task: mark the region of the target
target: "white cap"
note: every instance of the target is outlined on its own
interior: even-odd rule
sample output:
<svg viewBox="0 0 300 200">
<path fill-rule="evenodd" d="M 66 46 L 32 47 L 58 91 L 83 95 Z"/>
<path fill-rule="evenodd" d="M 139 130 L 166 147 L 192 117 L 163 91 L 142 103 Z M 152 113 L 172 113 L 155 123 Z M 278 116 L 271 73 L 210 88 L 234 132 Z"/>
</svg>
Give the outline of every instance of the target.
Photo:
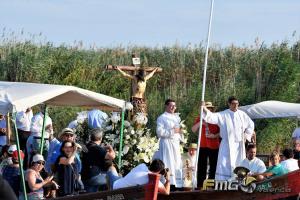
<svg viewBox="0 0 300 200">
<path fill-rule="evenodd" d="M 15 151 L 17 150 L 17 146 L 14 144 L 15 145 L 10 145 L 10 147 L 8 149 L 8 153 L 11 154 Z"/>
<path fill-rule="evenodd" d="M 41 154 L 37 154 L 33 156 L 32 162 L 45 161 L 42 155 Z"/>
</svg>

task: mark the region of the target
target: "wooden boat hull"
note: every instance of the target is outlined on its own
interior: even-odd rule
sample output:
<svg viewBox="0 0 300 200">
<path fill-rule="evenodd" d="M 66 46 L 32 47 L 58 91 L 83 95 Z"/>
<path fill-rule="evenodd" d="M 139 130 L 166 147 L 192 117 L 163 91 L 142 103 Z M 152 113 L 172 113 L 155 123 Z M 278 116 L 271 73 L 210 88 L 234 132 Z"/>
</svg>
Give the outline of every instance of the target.
<svg viewBox="0 0 300 200">
<path fill-rule="evenodd" d="M 300 170 L 295 171 L 282 176 L 273 178 L 263 182 L 257 183 L 256 190 L 252 193 L 246 193 L 242 191 L 187 191 L 173 192 L 168 196 L 158 195 L 158 200 L 190 200 L 188 199 L 197 200 L 202 200 L 206 199 L 217 200 L 222 200 L 226 199 L 235 200 L 252 200 L 256 199 L 261 200 L 284 199 L 297 199 L 300 194 Z"/>
<path fill-rule="evenodd" d="M 157 174 L 149 174 L 149 183 L 145 185 L 143 185 L 131 187 L 120 189 L 108 191 L 80 194 L 81 195 L 68 196 L 57 198 L 55 199 L 64 200 L 116 200 L 157 200 L 158 187 L 159 177 L 161 177 Z"/>
</svg>

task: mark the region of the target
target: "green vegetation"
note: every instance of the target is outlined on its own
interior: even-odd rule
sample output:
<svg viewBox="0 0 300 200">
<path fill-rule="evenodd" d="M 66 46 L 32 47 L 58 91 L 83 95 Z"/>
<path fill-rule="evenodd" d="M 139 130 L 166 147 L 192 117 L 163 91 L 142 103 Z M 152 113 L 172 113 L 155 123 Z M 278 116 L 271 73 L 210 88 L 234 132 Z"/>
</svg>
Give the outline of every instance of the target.
<svg viewBox="0 0 300 200">
<path fill-rule="evenodd" d="M 149 125 L 154 130 L 156 117 L 163 111 L 163 103 L 166 98 L 172 98 L 176 100 L 182 118 L 187 120 L 186 124 L 191 127 L 194 119 L 198 112 L 199 102 L 201 98 L 202 71 L 204 59 L 204 45 L 182 47 L 178 46 L 158 48 L 136 47 L 95 48 L 83 49 L 80 43 L 69 46 L 64 45 L 57 47 L 49 42 L 38 43 L 35 39 L 20 41 L 13 37 L 3 36 L 0 42 L 0 80 L 7 81 L 17 81 L 72 85 L 112 96 L 118 98 L 129 99 L 130 82 L 125 79 L 118 73 L 114 71 L 106 71 L 104 67 L 106 64 L 119 65 L 131 65 L 131 54 L 135 52 L 139 53 L 143 66 L 159 66 L 163 68 L 163 72 L 155 75 L 148 83 L 146 94 L 149 108 Z M 290 102 L 300 102 L 299 94 L 300 88 L 300 41 L 291 43 L 283 42 L 269 46 L 258 44 L 248 47 L 237 47 L 233 46 L 225 48 L 211 47 L 207 75 L 206 99 L 215 103 L 220 111 L 225 108 L 228 96 L 235 95 L 240 99 L 242 105 L 254 103 L 266 100 L 278 100 Z M 294 120 L 261 120 L 257 122 L 257 128 L 259 151 L 268 153 L 276 145 L 284 146 L 288 144 L 291 133 L 296 125 Z M 55 122 L 56 130 L 60 130 L 75 118 L 78 108 L 51 108 L 50 113 Z M 190 140 L 193 141 L 197 138 L 191 134 Z"/>
</svg>

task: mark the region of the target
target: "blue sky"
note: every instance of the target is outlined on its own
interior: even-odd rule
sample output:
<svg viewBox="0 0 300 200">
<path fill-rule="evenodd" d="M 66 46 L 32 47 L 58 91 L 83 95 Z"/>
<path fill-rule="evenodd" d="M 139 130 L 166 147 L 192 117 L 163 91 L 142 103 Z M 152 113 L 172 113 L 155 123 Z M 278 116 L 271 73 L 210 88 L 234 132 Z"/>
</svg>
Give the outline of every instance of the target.
<svg viewBox="0 0 300 200">
<path fill-rule="evenodd" d="M 164 46 L 198 44 L 206 40 L 210 4 L 210 0 L 138 0 L 19 0 L 0 0 L 0 34 L 5 26 L 5 35 L 13 31 L 19 36 L 22 29 L 27 37 L 31 34 L 43 34 L 37 39 L 45 41 L 50 41 L 56 44 L 74 44 L 74 41 L 82 41 L 87 46 L 94 44 L 98 47 L 107 47 L 135 45 L 146 46 Z M 293 0 L 215 0 L 215 5 L 212 28 L 211 43 L 227 46 L 232 44 L 239 45 L 253 45 L 256 37 L 268 44 L 284 40 L 295 41 L 300 39 L 300 1 Z M 294 30 L 296 34 L 292 37 Z"/>
</svg>

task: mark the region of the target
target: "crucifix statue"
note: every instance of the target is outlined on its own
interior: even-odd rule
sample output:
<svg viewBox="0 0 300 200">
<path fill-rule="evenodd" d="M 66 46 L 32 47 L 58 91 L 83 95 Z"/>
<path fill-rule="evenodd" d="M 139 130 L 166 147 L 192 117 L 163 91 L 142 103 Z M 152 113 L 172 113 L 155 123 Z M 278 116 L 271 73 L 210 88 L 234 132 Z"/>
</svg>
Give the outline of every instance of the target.
<svg viewBox="0 0 300 200">
<path fill-rule="evenodd" d="M 133 105 L 133 114 L 141 112 L 147 114 L 147 106 L 145 97 L 145 93 L 147 80 L 149 80 L 155 73 L 163 71 L 162 70 L 162 69 L 158 67 L 140 67 L 140 59 L 135 55 L 137 54 L 133 54 L 132 57 L 132 62 L 133 60 L 132 66 L 116 66 L 108 65 L 107 64 L 106 69 L 111 70 L 116 70 L 120 72 L 123 76 L 131 80 L 131 96 L 130 100 Z"/>
</svg>

